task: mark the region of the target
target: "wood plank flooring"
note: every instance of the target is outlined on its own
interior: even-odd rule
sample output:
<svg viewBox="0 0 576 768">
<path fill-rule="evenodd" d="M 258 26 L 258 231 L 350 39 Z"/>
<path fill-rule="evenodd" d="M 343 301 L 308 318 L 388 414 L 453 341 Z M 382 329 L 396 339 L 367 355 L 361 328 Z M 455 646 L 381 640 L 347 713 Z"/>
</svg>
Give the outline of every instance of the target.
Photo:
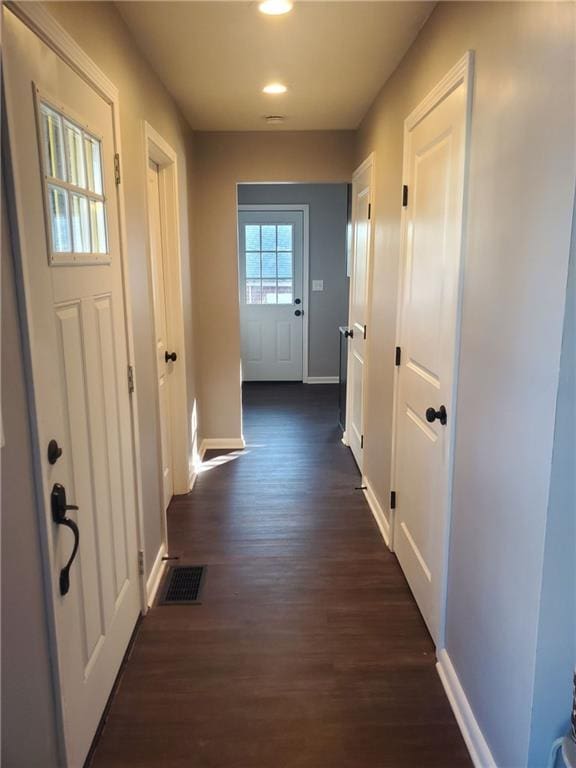
<svg viewBox="0 0 576 768">
<path fill-rule="evenodd" d="M 250 384 L 244 387 L 244 428 L 247 450 L 209 454 L 193 493 L 173 499 L 168 515 L 170 552 L 181 556 L 181 563 L 208 564 L 201 606 L 155 606 L 142 622 L 93 758 L 94 768 L 381 768 L 458 768 L 472 765 L 435 669 L 434 648 L 396 560 L 384 544 L 361 491 L 354 491 L 360 478 L 350 452 L 341 444 L 337 421 L 337 387 L 332 385 Z"/>
</svg>

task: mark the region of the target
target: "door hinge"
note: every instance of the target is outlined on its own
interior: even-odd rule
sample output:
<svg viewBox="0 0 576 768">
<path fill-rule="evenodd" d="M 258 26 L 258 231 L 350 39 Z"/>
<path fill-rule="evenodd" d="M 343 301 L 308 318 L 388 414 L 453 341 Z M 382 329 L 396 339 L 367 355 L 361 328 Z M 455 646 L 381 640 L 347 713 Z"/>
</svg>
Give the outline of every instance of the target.
<svg viewBox="0 0 576 768">
<path fill-rule="evenodd" d="M 364 325 L 363 330 L 363 335 L 364 341 L 367 337 L 367 325 Z"/>
<path fill-rule="evenodd" d="M 402 204 L 403 208 L 408 206 L 408 187 L 407 185 L 403 185 L 402 194 Z"/>
<path fill-rule="evenodd" d="M 401 363 L 401 347 L 397 346 L 395 349 L 395 365 L 400 367 Z"/>
<path fill-rule="evenodd" d="M 139 575 L 144 575 L 144 551 L 142 550 L 138 550 L 138 571 Z"/>
<path fill-rule="evenodd" d="M 390 507 L 393 511 L 396 507 L 396 493 L 395 491 L 391 491 L 390 496 Z"/>
<path fill-rule="evenodd" d="M 121 183 L 120 166 L 120 157 L 117 152 L 114 156 L 114 170 L 115 184 L 118 185 Z"/>
<path fill-rule="evenodd" d="M 132 365 L 128 365 L 127 375 L 128 383 L 128 388 L 129 394 L 133 393 L 135 388 L 134 381 L 134 369 Z"/>
<path fill-rule="evenodd" d="M 369 203 L 368 206 L 368 220 L 372 219 L 371 218 L 371 203 Z"/>
<path fill-rule="evenodd" d="M 361 449 L 363 449 L 364 445 L 364 435 L 361 435 L 360 446 Z"/>
</svg>

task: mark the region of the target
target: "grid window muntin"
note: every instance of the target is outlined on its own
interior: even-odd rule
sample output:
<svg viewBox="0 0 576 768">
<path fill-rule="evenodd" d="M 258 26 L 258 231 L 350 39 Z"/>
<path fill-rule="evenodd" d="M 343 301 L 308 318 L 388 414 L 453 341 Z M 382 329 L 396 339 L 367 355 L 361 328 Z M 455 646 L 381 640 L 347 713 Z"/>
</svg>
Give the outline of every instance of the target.
<svg viewBox="0 0 576 768">
<path fill-rule="evenodd" d="M 275 306 L 293 304 L 293 282 L 294 278 L 293 247 L 294 229 L 292 224 L 246 224 L 244 226 L 245 246 L 245 303 L 249 305 Z"/>
<path fill-rule="evenodd" d="M 45 213 L 47 224 L 49 259 L 51 264 L 85 264 L 106 263 L 110 261 L 106 205 L 106 198 L 104 194 L 104 172 L 102 160 L 102 139 L 95 133 L 64 109 L 37 92 L 38 127 L 44 189 Z M 53 214 L 56 193 L 64 203 L 56 232 Z M 73 136 L 76 151 L 72 157 L 66 135 L 67 130 L 69 136 Z M 49 123 L 48 116 L 52 121 L 52 132 L 49 137 L 46 129 Z M 78 212 L 82 218 L 74 221 L 73 212 Z M 67 240 L 61 241 L 62 233 L 67 233 Z M 75 184 L 70 181 L 70 177 L 74 177 Z M 77 140 L 79 136 L 80 148 Z"/>
</svg>

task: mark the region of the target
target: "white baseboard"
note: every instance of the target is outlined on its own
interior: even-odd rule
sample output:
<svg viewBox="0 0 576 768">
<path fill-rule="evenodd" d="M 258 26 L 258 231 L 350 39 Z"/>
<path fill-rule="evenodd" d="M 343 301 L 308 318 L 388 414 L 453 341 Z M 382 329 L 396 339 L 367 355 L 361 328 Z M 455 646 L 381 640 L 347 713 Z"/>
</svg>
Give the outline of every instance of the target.
<svg viewBox="0 0 576 768">
<path fill-rule="evenodd" d="M 436 668 L 457 721 L 475 768 L 497 768 L 496 763 L 478 724 L 446 649 L 438 651 L 438 661 Z"/>
<path fill-rule="evenodd" d="M 226 450 L 240 450 L 245 448 L 246 444 L 244 438 L 206 438 L 202 440 L 199 453 L 202 460 L 207 450 L 219 449 Z"/>
<path fill-rule="evenodd" d="M 315 377 L 308 376 L 304 381 L 304 383 L 309 384 L 339 384 L 339 376 Z"/>
<path fill-rule="evenodd" d="M 362 485 L 366 486 L 364 493 L 370 508 L 380 530 L 384 540 L 387 546 L 390 547 L 390 525 L 375 495 L 373 490 L 368 482 L 365 478 L 362 478 Z"/>
<path fill-rule="evenodd" d="M 164 542 L 160 547 L 156 557 L 146 584 L 146 589 L 147 605 L 150 607 L 153 603 L 160 585 L 166 564 L 166 562 L 162 559 L 166 554 L 166 547 Z"/>
</svg>

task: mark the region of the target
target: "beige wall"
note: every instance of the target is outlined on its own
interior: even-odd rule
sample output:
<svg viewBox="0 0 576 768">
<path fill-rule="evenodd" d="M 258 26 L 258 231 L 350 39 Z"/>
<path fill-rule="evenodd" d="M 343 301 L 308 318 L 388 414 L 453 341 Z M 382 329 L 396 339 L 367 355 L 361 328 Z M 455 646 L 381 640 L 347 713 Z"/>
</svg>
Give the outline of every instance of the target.
<svg viewBox="0 0 576 768">
<path fill-rule="evenodd" d="M 196 322 L 200 343 L 198 363 L 202 407 L 200 429 L 203 438 L 239 438 L 241 434 L 240 357 L 237 251 L 237 210 L 236 185 L 240 182 L 341 182 L 350 180 L 353 168 L 354 133 L 335 130 L 331 132 L 307 132 L 199 133 L 195 135 L 197 163 L 197 194 L 195 235 L 196 271 Z"/>
<path fill-rule="evenodd" d="M 475 64 L 466 245 L 454 493 L 448 584 L 446 645 L 455 668 L 498 765 L 527 765 L 538 619 L 560 349 L 574 186 L 575 8 L 572 3 L 463 3 L 440 3 L 360 126 L 355 163 L 376 152 L 375 241 L 365 436 L 365 472 L 384 509 L 388 509 L 397 281 L 404 118 L 469 48 L 475 50 Z"/>
<path fill-rule="evenodd" d="M 43 568 L 33 476 L 33 461 L 24 365 L 23 340 L 20 333 L 12 248 L 5 203 L 6 199 L 2 188 L 1 300 L 1 363 L 2 417 L 4 444 L 1 450 L 0 484 L 1 488 L 1 672 L 1 764 L 13 768 L 56 768 L 60 763 L 52 682 L 52 673 L 44 589 Z"/>
<path fill-rule="evenodd" d="M 190 411 L 188 420 L 190 425 L 195 401 L 191 286 L 190 232 L 191 191 L 193 187 L 193 146 L 190 129 L 169 94 L 138 50 L 117 10 L 111 3 L 85 2 L 52 2 L 47 5 L 51 13 L 118 88 L 120 93 L 124 198 L 125 203 L 135 348 L 143 486 L 146 565 L 149 572 L 160 546 L 161 527 L 160 516 L 161 501 L 158 466 L 158 426 L 155 408 L 150 406 L 155 402 L 156 393 L 151 281 L 147 251 L 147 228 L 145 198 L 145 175 L 143 121 L 148 121 L 172 147 L 177 154 L 179 182 L 181 242 L 183 267 L 182 277 L 187 346 L 186 353 Z"/>
</svg>

